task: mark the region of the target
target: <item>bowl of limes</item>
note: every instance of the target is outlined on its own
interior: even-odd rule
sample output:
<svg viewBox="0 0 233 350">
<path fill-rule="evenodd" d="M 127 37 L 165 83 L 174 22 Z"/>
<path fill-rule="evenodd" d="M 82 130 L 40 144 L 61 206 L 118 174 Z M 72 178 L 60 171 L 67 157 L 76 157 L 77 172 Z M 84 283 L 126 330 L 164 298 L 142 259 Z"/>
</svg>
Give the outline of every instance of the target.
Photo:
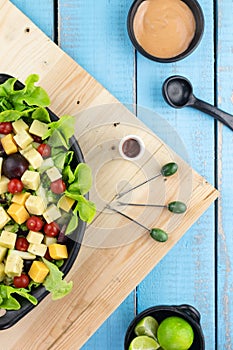
<svg viewBox="0 0 233 350">
<path fill-rule="evenodd" d="M 173 306 L 155 306 L 145 310 L 136 316 L 130 324 L 125 335 L 124 350 L 205 350 L 205 344 L 204 337 L 200 323 L 200 313 L 194 306 L 183 304 L 185 305 Z"/>
</svg>

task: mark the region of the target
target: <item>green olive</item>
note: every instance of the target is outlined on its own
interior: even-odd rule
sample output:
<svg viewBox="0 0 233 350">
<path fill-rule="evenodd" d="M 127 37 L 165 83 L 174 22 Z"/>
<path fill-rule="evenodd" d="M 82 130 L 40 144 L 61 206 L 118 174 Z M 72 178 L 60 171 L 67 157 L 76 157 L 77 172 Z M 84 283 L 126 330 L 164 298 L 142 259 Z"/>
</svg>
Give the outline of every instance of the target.
<svg viewBox="0 0 233 350">
<path fill-rule="evenodd" d="M 178 169 L 178 165 L 176 163 L 172 162 L 170 163 L 168 163 L 163 166 L 161 170 L 161 174 L 165 177 L 168 177 L 176 173 Z"/>
<path fill-rule="evenodd" d="M 173 213 L 181 214 L 185 212 L 187 208 L 186 204 L 182 202 L 178 201 L 174 201 L 168 204 L 168 210 Z"/>
<path fill-rule="evenodd" d="M 168 238 L 168 234 L 164 231 L 158 228 L 152 228 L 150 232 L 150 236 L 155 240 L 161 242 L 166 242 Z"/>
</svg>

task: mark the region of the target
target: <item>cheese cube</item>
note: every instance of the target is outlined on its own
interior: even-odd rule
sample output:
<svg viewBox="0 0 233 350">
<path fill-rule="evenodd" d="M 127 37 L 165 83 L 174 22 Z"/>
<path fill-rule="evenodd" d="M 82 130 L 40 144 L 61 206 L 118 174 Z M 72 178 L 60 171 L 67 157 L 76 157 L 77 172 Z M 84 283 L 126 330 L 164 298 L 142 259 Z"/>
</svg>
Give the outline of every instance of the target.
<svg viewBox="0 0 233 350">
<path fill-rule="evenodd" d="M 43 216 L 48 224 L 49 223 L 50 223 L 57 220 L 57 219 L 61 217 L 61 213 L 59 209 L 58 209 L 56 205 L 52 204 L 49 208 L 48 207 L 46 211 L 44 211 Z"/>
<path fill-rule="evenodd" d="M 26 201 L 25 203 L 25 207 L 26 207 L 30 214 L 37 215 L 42 215 L 44 212 L 46 208 L 44 202 L 42 198 L 38 196 L 30 195 Z"/>
<path fill-rule="evenodd" d="M 4 208 L 0 206 L 0 229 L 2 229 L 11 219 L 4 209 Z"/>
<path fill-rule="evenodd" d="M 51 257 L 52 258 L 56 260 L 63 259 L 64 259 L 68 258 L 68 254 L 67 247 L 64 245 L 56 243 L 49 245 L 48 250 L 49 248 L 49 253 Z"/>
<path fill-rule="evenodd" d="M 0 263 L 0 282 L 2 282 L 4 280 L 5 276 L 5 265 L 2 263 Z"/>
<path fill-rule="evenodd" d="M 29 252 L 38 256 L 39 256 L 43 257 L 45 254 L 47 250 L 47 246 L 45 244 L 41 244 L 40 242 L 40 244 L 30 243 L 28 248 L 28 252 Z"/>
<path fill-rule="evenodd" d="M 19 276 L 21 275 L 23 268 L 23 260 L 20 256 L 12 254 L 10 256 L 9 254 L 6 260 L 5 268 L 5 272 L 8 277 L 12 277 Z"/>
<path fill-rule="evenodd" d="M 0 245 L 3 247 L 7 248 L 12 249 L 14 248 L 17 237 L 17 234 L 15 233 L 10 232 L 3 230 L 0 237 Z"/>
<path fill-rule="evenodd" d="M 43 159 L 41 155 L 37 150 L 32 147 L 28 146 L 25 150 L 20 151 L 20 152 L 27 160 L 31 166 L 35 169 L 41 168 L 40 167 L 43 162 Z M 28 148 L 29 147 L 31 148 Z"/>
<path fill-rule="evenodd" d="M 30 144 L 30 145 L 26 147 L 26 148 L 19 151 L 23 156 L 28 152 L 33 149 L 32 144 Z"/>
<path fill-rule="evenodd" d="M 28 130 L 29 128 L 29 126 L 21 119 L 18 120 L 12 123 L 13 131 L 14 129 L 15 134 L 22 132 L 20 131 Z"/>
<path fill-rule="evenodd" d="M 0 157 L 0 181 L 1 179 L 2 171 L 2 167 L 3 159 L 4 158 Z"/>
<path fill-rule="evenodd" d="M 35 192 L 38 188 L 40 184 L 40 174 L 38 172 L 34 171 L 26 170 L 21 178 L 21 180 L 23 183 L 23 184 L 26 189 L 35 190 Z"/>
<path fill-rule="evenodd" d="M 17 145 L 23 149 L 24 149 L 33 142 L 33 138 L 30 136 L 26 130 L 24 130 L 16 134 L 13 138 L 15 141 Z"/>
<path fill-rule="evenodd" d="M 8 184 L 10 180 L 6 177 L 5 176 L 1 176 L 0 183 L 0 195 L 5 193 L 8 192 Z"/>
<path fill-rule="evenodd" d="M 38 121 L 39 120 L 34 120 L 30 127 L 29 131 L 30 133 L 40 137 L 44 137 L 43 136 L 48 130 L 48 125 L 45 123 Z"/>
<path fill-rule="evenodd" d="M 0 261 L 1 263 L 4 259 L 7 252 L 8 248 L 4 247 L 0 245 Z"/>
<path fill-rule="evenodd" d="M 19 225 L 23 223 L 28 219 L 29 219 L 30 215 L 29 214 L 23 205 L 20 205 L 16 203 L 12 203 L 7 211 L 7 212 L 15 221 Z"/>
<path fill-rule="evenodd" d="M 75 201 L 75 200 L 68 197 L 64 195 L 64 196 L 61 197 L 58 202 L 58 208 L 59 208 L 67 212 L 69 212 L 73 205 Z"/>
<path fill-rule="evenodd" d="M 28 192 L 21 193 L 23 192 L 14 194 L 14 196 L 12 198 L 12 202 L 15 203 L 19 204 L 20 205 L 24 205 L 27 199 L 30 195 L 30 193 Z"/>
<path fill-rule="evenodd" d="M 49 271 L 48 267 L 42 262 L 40 261 L 33 261 L 33 262 L 30 269 L 28 273 L 30 277 L 33 281 L 38 283 L 42 283 L 47 275 L 48 275 Z"/>
<path fill-rule="evenodd" d="M 54 162 L 52 158 L 51 157 L 49 158 L 44 159 L 44 160 L 40 168 L 39 167 L 39 172 L 42 173 L 49 169 L 50 168 L 54 166 Z"/>
<path fill-rule="evenodd" d="M 15 153 L 18 151 L 17 145 L 16 145 L 14 140 L 12 134 L 7 134 L 9 135 L 4 136 L 1 140 L 2 145 L 4 149 L 4 150 L 8 156 L 9 155 Z"/>
<path fill-rule="evenodd" d="M 57 238 L 55 237 L 44 236 L 44 242 L 46 245 L 47 246 L 48 246 L 57 242 Z"/>
<path fill-rule="evenodd" d="M 57 180 L 62 178 L 62 176 L 59 170 L 54 166 L 53 167 L 47 170 L 46 173 L 47 175 L 51 181 L 52 182 L 56 181 Z"/>
<path fill-rule="evenodd" d="M 43 233 L 37 232 L 30 230 L 26 238 L 29 243 L 31 243 L 40 244 L 42 241 L 44 237 Z"/>
</svg>

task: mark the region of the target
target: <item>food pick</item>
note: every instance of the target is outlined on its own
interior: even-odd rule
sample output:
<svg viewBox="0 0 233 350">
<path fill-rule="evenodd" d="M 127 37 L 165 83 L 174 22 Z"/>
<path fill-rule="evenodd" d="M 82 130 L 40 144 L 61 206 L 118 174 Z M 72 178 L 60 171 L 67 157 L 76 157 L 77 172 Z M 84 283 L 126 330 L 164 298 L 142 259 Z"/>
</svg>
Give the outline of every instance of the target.
<svg viewBox="0 0 233 350">
<path fill-rule="evenodd" d="M 124 192 L 117 194 L 116 198 L 118 199 L 125 195 L 126 194 L 132 191 L 149 182 L 159 177 L 160 176 L 168 177 L 173 175 L 177 172 L 178 166 L 176 163 L 172 162 L 164 165 L 161 169 L 160 173 L 157 174 L 151 178 L 145 181 L 130 189 Z"/>
<path fill-rule="evenodd" d="M 170 212 L 178 214 L 181 214 L 185 212 L 187 208 L 186 204 L 182 202 L 178 201 L 174 201 L 172 202 L 171 202 L 167 205 L 148 204 L 138 203 L 132 203 L 118 202 L 118 205 L 123 206 L 130 206 L 147 207 L 154 207 L 167 208 Z"/>
</svg>

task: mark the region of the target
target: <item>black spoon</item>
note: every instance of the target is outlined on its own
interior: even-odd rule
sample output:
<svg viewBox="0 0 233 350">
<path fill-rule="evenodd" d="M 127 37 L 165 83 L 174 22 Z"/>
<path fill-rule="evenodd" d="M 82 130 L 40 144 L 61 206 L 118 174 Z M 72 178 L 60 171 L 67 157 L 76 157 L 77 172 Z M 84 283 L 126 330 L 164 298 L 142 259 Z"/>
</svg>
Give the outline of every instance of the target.
<svg viewBox="0 0 233 350">
<path fill-rule="evenodd" d="M 195 97 L 193 93 L 193 89 L 191 84 L 189 80 L 184 77 L 180 76 L 172 76 L 167 78 L 163 84 L 162 90 L 164 98 L 168 104 L 175 108 L 180 108 L 188 106 L 195 108 L 212 116 L 227 126 L 233 131 L 233 116 L 221 110 L 214 106 Z"/>
</svg>

